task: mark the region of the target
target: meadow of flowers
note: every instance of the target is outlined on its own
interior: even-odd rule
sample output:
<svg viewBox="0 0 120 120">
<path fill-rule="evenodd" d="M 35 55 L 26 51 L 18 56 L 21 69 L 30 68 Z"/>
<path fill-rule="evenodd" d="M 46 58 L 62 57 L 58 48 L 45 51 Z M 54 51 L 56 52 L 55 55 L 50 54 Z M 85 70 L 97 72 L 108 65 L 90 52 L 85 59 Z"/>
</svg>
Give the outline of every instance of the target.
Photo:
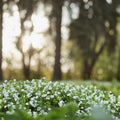
<svg viewBox="0 0 120 120">
<path fill-rule="evenodd" d="M 77 107 L 74 114 L 78 116 L 91 116 L 93 109 L 97 106 L 98 106 L 105 109 L 105 114 L 110 114 L 112 119 L 115 120 L 120 120 L 120 95 L 116 96 L 111 92 L 99 90 L 96 86 L 90 85 L 86 86 L 82 85 L 74 85 L 69 83 L 59 82 L 46 82 L 42 80 L 34 80 L 34 79 L 30 81 L 29 80 L 23 81 L 18 81 L 14 80 L 8 81 L 4 81 L 4 83 L 0 84 L 0 114 L 2 119 L 4 120 L 4 115 L 2 114 L 10 115 L 14 114 L 16 111 L 21 110 L 26 112 L 30 115 L 34 117 L 34 118 L 41 115 L 46 115 L 50 113 L 50 112 L 63 107 L 70 103 L 74 103 Z"/>
</svg>

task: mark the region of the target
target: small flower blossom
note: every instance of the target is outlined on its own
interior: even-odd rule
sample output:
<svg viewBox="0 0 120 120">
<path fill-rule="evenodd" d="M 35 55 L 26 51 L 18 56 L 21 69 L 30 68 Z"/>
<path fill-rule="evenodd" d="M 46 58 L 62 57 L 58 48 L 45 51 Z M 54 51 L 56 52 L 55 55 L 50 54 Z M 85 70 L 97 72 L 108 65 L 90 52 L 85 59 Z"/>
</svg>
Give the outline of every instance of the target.
<svg viewBox="0 0 120 120">
<path fill-rule="evenodd" d="M 62 107 L 64 103 L 64 101 L 60 100 L 62 101 L 59 101 L 58 105 L 60 106 L 58 107 Z"/>
<path fill-rule="evenodd" d="M 12 111 L 8 111 L 5 113 L 11 115 L 16 111 L 13 110 Z"/>
<path fill-rule="evenodd" d="M 43 94 L 42 97 L 46 97 L 47 95 L 48 94 Z"/>
</svg>

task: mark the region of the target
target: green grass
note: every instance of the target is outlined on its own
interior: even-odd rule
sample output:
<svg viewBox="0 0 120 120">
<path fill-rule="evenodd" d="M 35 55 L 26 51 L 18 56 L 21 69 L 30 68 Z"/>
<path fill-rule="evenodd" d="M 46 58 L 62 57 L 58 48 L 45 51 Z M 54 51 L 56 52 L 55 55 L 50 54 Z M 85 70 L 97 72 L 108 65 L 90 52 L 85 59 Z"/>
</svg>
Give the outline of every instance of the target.
<svg viewBox="0 0 120 120">
<path fill-rule="evenodd" d="M 86 86 L 91 85 L 97 86 L 98 89 L 105 91 L 110 91 L 116 95 L 117 96 L 119 96 L 120 94 L 120 82 L 114 81 L 111 82 L 107 81 L 102 81 L 88 80 L 89 81 L 77 80 L 78 81 L 75 80 L 73 81 L 66 81 L 64 82 L 69 82 L 69 83 L 77 85 L 81 85 L 81 84 Z"/>
</svg>

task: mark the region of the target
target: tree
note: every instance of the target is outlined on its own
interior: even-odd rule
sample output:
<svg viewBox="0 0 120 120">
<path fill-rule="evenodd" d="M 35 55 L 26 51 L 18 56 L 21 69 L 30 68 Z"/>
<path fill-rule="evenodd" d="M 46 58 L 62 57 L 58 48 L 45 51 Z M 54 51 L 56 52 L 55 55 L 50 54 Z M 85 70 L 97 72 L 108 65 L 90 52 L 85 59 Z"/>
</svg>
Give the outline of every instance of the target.
<svg viewBox="0 0 120 120">
<path fill-rule="evenodd" d="M 28 33 L 29 31 L 29 36 L 33 30 L 33 26 L 32 24 L 31 17 L 33 13 L 36 8 L 36 6 L 38 2 L 37 0 L 30 0 L 32 1 L 27 0 L 23 1 L 21 0 L 16 3 L 18 7 L 18 9 L 20 16 L 21 33 L 17 38 L 16 45 L 17 49 L 18 49 L 22 56 L 22 57 L 23 73 L 26 79 L 29 79 L 30 77 L 30 67 L 31 59 L 34 54 L 37 51 L 31 46 L 33 45 L 30 45 L 28 50 L 25 53 L 24 51 L 22 46 L 23 46 L 22 44 L 23 38 L 27 31 Z M 25 21 L 26 23 L 28 20 L 31 24 L 31 26 L 27 28 L 25 25 Z"/>
<path fill-rule="evenodd" d="M 20 42 L 19 39 L 16 43 L 17 48 L 20 52 L 22 56 L 22 63 L 23 69 L 23 73 L 25 77 L 25 79 L 29 79 L 30 77 L 30 71 L 31 67 L 30 69 L 31 63 L 31 61 L 32 57 L 36 51 L 37 50 L 33 48 L 31 44 L 29 48 L 26 52 L 23 51 L 22 44 L 18 42 Z"/>
<path fill-rule="evenodd" d="M 119 49 L 118 61 L 118 65 L 117 72 L 117 77 L 116 75 L 117 80 L 119 80 L 120 82 L 120 51 Z"/>
<path fill-rule="evenodd" d="M 118 62 L 117 73 L 116 77 L 119 82 L 120 80 L 120 50 L 119 46 L 120 48 L 119 37 L 117 42 L 118 44 L 118 50 L 117 48 L 118 54 L 118 61 L 117 64 Z M 117 3 L 115 4 L 120 10 L 120 1 L 113 1 Z M 118 16 L 119 18 L 118 23 L 120 24 L 120 11 Z M 119 30 L 118 32 L 120 32 Z"/>
<path fill-rule="evenodd" d="M 60 62 L 61 58 L 60 60 L 61 56 L 61 25 L 62 21 L 61 23 L 62 19 L 62 12 L 63 0 L 59 1 L 60 2 L 56 1 L 52 4 L 54 4 L 53 9 L 53 10 L 55 13 L 54 12 L 55 22 L 55 29 L 56 33 L 55 40 L 55 48 L 56 46 L 55 53 L 55 62 L 53 76 L 53 80 L 61 80 L 62 79 L 61 68 L 61 63 Z"/>
<path fill-rule="evenodd" d="M 50 24 L 50 31 L 51 29 L 54 37 L 55 42 L 54 40 L 55 44 L 55 59 L 53 73 L 52 79 L 55 80 L 61 80 L 62 78 L 61 65 L 61 61 L 60 63 L 61 59 L 61 44 L 62 46 L 61 32 L 62 16 L 62 8 L 64 4 L 64 1 L 66 0 L 60 0 L 58 3 L 58 0 L 49 0 L 47 1 L 43 1 L 45 5 L 46 4 L 52 7 L 52 9 L 49 13 L 49 14 L 47 12 L 48 17 L 49 15 Z"/>
<path fill-rule="evenodd" d="M 105 49 L 105 48 L 109 50 L 108 51 L 109 53 L 113 52 L 116 44 L 116 33 L 117 15 L 116 11 L 115 2 L 109 3 L 105 0 L 100 0 L 102 1 L 97 0 L 95 1 L 91 0 L 87 1 L 79 0 L 81 1 L 76 3 L 79 7 L 79 13 L 78 18 L 72 21 L 70 27 L 70 38 L 74 40 L 75 44 L 79 47 L 80 51 L 80 55 L 82 56 L 82 66 L 83 64 L 82 73 L 82 78 L 85 79 L 90 79 L 94 67 L 99 57 Z"/>
<path fill-rule="evenodd" d="M 1 0 L 0 3 L 0 81 L 4 80 L 3 79 L 2 68 L 2 32 L 3 26 L 2 28 L 3 20 L 3 0 Z"/>
</svg>

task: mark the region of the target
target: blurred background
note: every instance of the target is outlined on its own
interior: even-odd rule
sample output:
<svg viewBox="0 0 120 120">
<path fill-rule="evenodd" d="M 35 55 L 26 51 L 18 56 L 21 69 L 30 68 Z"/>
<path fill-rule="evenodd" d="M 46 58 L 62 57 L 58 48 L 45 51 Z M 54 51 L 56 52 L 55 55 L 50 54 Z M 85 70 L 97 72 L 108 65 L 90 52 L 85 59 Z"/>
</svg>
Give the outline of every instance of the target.
<svg viewBox="0 0 120 120">
<path fill-rule="evenodd" d="M 107 80 L 109 81 L 116 80 L 120 81 L 120 0 L 0 0 L 0 80 L 7 79 L 38 79 L 42 77 L 45 77 L 50 80 L 91 80 Z"/>
</svg>

